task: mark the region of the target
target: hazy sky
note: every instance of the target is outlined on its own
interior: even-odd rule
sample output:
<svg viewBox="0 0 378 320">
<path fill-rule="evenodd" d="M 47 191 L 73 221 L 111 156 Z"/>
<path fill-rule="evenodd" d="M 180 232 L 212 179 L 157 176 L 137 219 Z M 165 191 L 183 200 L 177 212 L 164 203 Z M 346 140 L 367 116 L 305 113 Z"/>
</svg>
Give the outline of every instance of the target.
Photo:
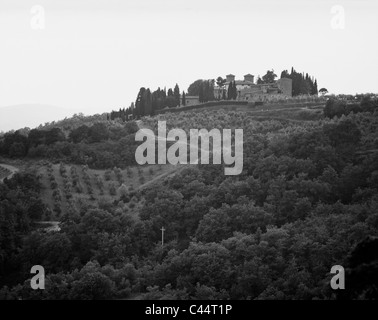
<svg viewBox="0 0 378 320">
<path fill-rule="evenodd" d="M 199 78 L 214 78 L 232 73 L 241 79 L 244 74 L 264 75 L 267 69 L 273 68 L 278 75 L 284 69 L 295 67 L 297 71 L 305 71 L 317 78 L 319 87 L 325 87 L 332 93 L 378 92 L 377 80 L 378 68 L 378 0 L 340 1 L 299 0 L 295 1 L 273 0 L 256 1 L 246 0 L 125 0 L 121 1 L 111 0 L 0 0 L 0 106 L 30 103 L 49 104 L 88 114 L 109 111 L 113 108 L 126 107 L 134 100 L 141 86 L 149 87 L 154 90 L 158 87 L 173 87 L 177 81 L 181 90 L 186 89 L 190 83 Z M 335 14 L 331 10 L 337 4 L 344 10 L 345 28 L 335 28 Z M 36 17 L 41 11 L 31 11 L 34 5 L 41 5 L 44 10 L 45 24 L 44 29 L 35 29 Z M 336 27 L 342 26 L 339 9 Z"/>
</svg>

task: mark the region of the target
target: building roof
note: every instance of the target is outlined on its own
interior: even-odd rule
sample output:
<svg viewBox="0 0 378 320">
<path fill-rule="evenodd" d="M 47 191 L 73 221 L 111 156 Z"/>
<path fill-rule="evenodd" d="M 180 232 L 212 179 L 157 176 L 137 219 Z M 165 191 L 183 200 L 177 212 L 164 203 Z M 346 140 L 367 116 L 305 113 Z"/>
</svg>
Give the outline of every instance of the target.
<svg viewBox="0 0 378 320">
<path fill-rule="evenodd" d="M 228 74 L 230 75 L 226 75 L 226 77 L 231 76 L 236 76 L 232 74 Z"/>
<path fill-rule="evenodd" d="M 250 76 L 254 77 L 255 76 L 251 74 L 247 74 L 243 77 L 252 77 Z"/>
<path fill-rule="evenodd" d="M 185 96 L 186 99 L 199 99 L 199 96 Z"/>
</svg>

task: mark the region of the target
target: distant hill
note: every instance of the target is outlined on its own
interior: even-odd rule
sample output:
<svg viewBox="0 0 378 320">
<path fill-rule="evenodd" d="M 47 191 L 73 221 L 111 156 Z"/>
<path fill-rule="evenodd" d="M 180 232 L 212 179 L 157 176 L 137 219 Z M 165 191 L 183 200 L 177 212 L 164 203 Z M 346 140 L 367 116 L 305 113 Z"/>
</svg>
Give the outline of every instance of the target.
<svg viewBox="0 0 378 320">
<path fill-rule="evenodd" d="M 10 106 L 0 107 L 0 132 L 3 131 L 15 130 L 27 127 L 34 128 L 44 123 L 58 120 L 63 119 L 66 117 L 72 116 L 74 112 L 68 109 L 63 108 L 49 105 L 35 104 L 23 104 L 21 105 L 14 105 Z"/>
</svg>

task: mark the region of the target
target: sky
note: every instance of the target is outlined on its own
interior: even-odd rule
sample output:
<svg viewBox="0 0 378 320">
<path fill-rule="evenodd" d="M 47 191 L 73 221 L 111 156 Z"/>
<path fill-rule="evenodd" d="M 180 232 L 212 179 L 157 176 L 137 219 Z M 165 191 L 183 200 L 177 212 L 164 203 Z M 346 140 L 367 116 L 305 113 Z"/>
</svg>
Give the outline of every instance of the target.
<svg viewBox="0 0 378 320">
<path fill-rule="evenodd" d="M 325 87 L 332 93 L 354 93 L 377 92 L 378 56 L 378 0 L 260 0 L 121 0 L 0 0 L 0 107 L 24 104 L 44 104 L 86 114 L 101 113 L 128 106 L 135 99 L 141 86 L 155 90 L 159 87 L 173 88 L 177 82 L 182 92 L 196 79 L 212 79 L 232 73 L 240 80 L 245 74 L 264 75 L 268 69 L 274 69 L 278 76 L 284 68 L 290 70 L 292 66 L 299 72 L 307 72 L 317 78 L 319 87 Z"/>
</svg>

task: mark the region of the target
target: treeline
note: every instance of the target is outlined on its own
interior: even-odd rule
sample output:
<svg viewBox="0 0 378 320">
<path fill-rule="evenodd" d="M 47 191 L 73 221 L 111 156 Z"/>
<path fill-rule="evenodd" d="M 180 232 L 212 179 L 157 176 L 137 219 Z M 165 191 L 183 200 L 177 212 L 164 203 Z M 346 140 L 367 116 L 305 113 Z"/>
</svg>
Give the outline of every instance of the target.
<svg viewBox="0 0 378 320">
<path fill-rule="evenodd" d="M 139 92 L 137 96 L 135 104 L 133 103 L 127 108 L 119 109 L 119 111 L 112 111 L 108 117 L 109 120 L 120 119 L 123 121 L 127 121 L 133 119 L 138 119 L 143 116 L 156 114 L 158 110 L 161 110 L 165 108 L 173 108 L 185 103 L 185 93 L 184 91 L 181 97 L 180 93 L 180 89 L 177 83 L 173 89 L 163 90 L 159 88 L 155 91 L 151 92 L 149 88 L 142 87 Z"/>
<path fill-rule="evenodd" d="M 204 80 L 200 79 L 195 81 L 189 86 L 188 91 L 188 95 L 191 96 L 198 96 L 201 103 L 204 103 L 209 101 L 213 101 L 215 100 L 214 93 L 214 89 L 215 81 L 213 80 Z"/>
<path fill-rule="evenodd" d="M 163 90 L 159 88 L 153 92 L 148 88 L 142 87 L 139 92 L 135 104 L 133 102 L 130 107 L 117 110 L 119 111 L 112 111 L 108 117 L 109 120 L 113 120 L 118 118 L 126 121 L 132 118 L 136 118 L 137 119 L 144 116 L 157 114 L 161 110 L 174 108 L 178 106 L 186 106 L 186 96 L 198 96 L 200 104 L 216 100 L 214 94 L 214 90 L 215 80 L 206 80 L 198 79 L 189 86 L 187 94 L 184 90 L 181 95 L 178 84 L 173 89 Z M 228 87 L 228 92 L 224 94 L 224 100 L 235 100 L 237 97 L 236 83 L 234 82 Z"/>
<path fill-rule="evenodd" d="M 57 142 L 64 141 L 67 139 L 60 128 L 54 128 L 49 130 L 41 130 L 35 129 L 31 130 L 27 135 L 21 131 L 11 132 L 4 135 L 0 141 L 0 154 L 4 156 L 13 158 L 20 157 L 25 157 L 28 153 L 29 149 L 42 144 L 48 146 L 55 144 Z"/>
<path fill-rule="evenodd" d="M 107 114 L 107 120 L 111 120 L 120 119 L 124 122 L 129 120 L 133 116 L 134 104 L 133 102 L 129 108 L 120 108 L 119 111 L 113 111 L 109 114 Z"/>
<path fill-rule="evenodd" d="M 95 168 L 107 168 L 117 166 L 123 168 L 128 165 L 133 165 L 135 162 L 134 155 L 136 144 L 133 134 L 139 129 L 135 122 L 118 123 L 120 122 L 108 123 L 98 122 L 90 126 L 84 125 L 78 127 L 70 131 L 67 136 L 58 128 L 43 130 L 34 129 L 27 133 L 20 131 L 6 133 L 0 141 L 0 155 L 12 158 L 44 158 L 56 161 L 64 161 L 79 164 L 86 164 Z"/>
<path fill-rule="evenodd" d="M 317 80 L 315 79 L 307 73 L 305 74 L 296 72 L 292 66 L 291 73 L 289 73 L 287 69 L 281 72 L 281 78 L 287 78 L 292 79 L 292 94 L 293 96 L 304 95 L 317 95 L 318 93 L 318 87 Z"/>
<path fill-rule="evenodd" d="M 341 117 L 343 115 L 347 115 L 351 113 L 369 112 L 373 112 L 378 110 L 378 100 L 375 96 L 371 95 L 366 95 L 362 96 L 356 96 L 355 99 L 350 100 L 360 100 L 360 102 L 350 102 L 346 99 L 342 99 L 335 97 L 329 98 L 324 109 L 324 115 L 329 118 L 337 117 Z"/>
</svg>

